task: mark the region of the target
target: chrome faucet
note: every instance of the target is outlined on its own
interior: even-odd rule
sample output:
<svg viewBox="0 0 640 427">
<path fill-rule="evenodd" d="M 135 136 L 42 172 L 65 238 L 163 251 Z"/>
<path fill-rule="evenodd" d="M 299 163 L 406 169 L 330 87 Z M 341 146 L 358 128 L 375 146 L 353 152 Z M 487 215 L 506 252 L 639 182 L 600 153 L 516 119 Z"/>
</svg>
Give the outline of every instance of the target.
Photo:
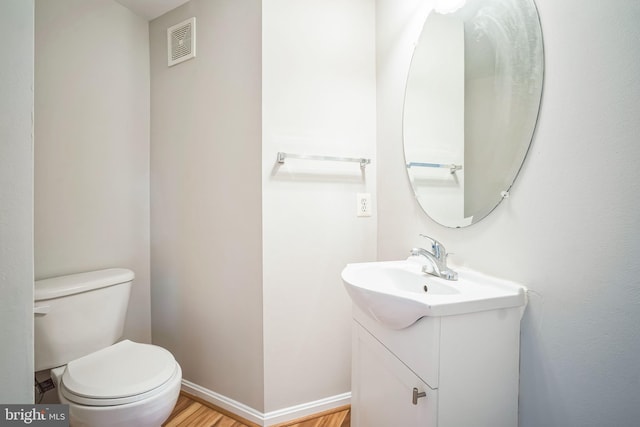
<svg viewBox="0 0 640 427">
<path fill-rule="evenodd" d="M 431 241 L 431 251 L 421 248 L 415 248 L 411 249 L 410 254 L 412 256 L 422 256 L 430 262 L 423 265 L 422 272 L 429 274 L 448 280 L 457 280 L 458 276 L 457 273 L 449 268 L 446 263 L 447 255 L 446 250 L 442 244 L 436 240 L 426 235 L 421 234 L 419 235 Z"/>
</svg>

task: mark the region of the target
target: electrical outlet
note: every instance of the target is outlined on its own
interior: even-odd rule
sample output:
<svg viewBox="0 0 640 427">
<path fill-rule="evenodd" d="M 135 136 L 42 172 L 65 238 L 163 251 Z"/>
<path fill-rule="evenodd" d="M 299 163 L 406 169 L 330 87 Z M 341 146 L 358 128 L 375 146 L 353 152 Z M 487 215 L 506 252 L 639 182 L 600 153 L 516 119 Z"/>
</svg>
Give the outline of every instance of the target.
<svg viewBox="0 0 640 427">
<path fill-rule="evenodd" d="M 357 193 L 357 217 L 370 217 L 372 213 L 371 197 L 371 193 Z"/>
</svg>

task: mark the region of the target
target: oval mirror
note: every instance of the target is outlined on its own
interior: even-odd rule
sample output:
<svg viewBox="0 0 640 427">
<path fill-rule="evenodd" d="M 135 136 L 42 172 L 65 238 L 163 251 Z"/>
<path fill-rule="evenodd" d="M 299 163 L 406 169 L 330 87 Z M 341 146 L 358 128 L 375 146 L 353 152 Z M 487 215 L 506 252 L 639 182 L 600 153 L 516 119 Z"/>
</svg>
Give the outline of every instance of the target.
<svg viewBox="0 0 640 427">
<path fill-rule="evenodd" d="M 507 196 L 526 156 L 536 125 L 542 90 L 543 72 L 543 47 L 541 29 L 536 7 L 532 0 L 436 0 L 436 8 L 427 16 L 413 55 L 407 79 L 403 121 L 404 152 L 407 172 L 417 200 L 427 215 L 440 224 L 450 227 L 468 226 L 485 217 Z"/>
</svg>

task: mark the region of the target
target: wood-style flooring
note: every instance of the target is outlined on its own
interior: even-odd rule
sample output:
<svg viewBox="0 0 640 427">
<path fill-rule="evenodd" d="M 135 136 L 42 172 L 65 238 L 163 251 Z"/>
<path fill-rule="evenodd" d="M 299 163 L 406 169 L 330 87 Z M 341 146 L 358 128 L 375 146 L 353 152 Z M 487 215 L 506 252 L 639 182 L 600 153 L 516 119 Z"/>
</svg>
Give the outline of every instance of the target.
<svg viewBox="0 0 640 427">
<path fill-rule="evenodd" d="M 241 418 L 187 393 L 181 392 L 177 403 L 172 413 L 169 418 L 163 425 L 165 427 L 260 427 L 255 424 Z M 273 427 L 350 427 L 350 407 L 346 406 L 290 422 L 279 424 Z"/>
</svg>

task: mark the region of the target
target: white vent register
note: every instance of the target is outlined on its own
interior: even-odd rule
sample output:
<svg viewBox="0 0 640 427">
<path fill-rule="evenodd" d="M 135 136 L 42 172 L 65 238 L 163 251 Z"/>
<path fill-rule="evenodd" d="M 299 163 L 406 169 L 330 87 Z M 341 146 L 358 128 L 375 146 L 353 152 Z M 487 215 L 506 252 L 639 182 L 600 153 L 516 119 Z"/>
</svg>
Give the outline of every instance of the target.
<svg viewBox="0 0 640 427">
<path fill-rule="evenodd" d="M 193 17 L 171 27 L 167 29 L 168 61 L 168 66 L 172 66 L 192 58 L 196 57 L 196 18 Z"/>
</svg>

